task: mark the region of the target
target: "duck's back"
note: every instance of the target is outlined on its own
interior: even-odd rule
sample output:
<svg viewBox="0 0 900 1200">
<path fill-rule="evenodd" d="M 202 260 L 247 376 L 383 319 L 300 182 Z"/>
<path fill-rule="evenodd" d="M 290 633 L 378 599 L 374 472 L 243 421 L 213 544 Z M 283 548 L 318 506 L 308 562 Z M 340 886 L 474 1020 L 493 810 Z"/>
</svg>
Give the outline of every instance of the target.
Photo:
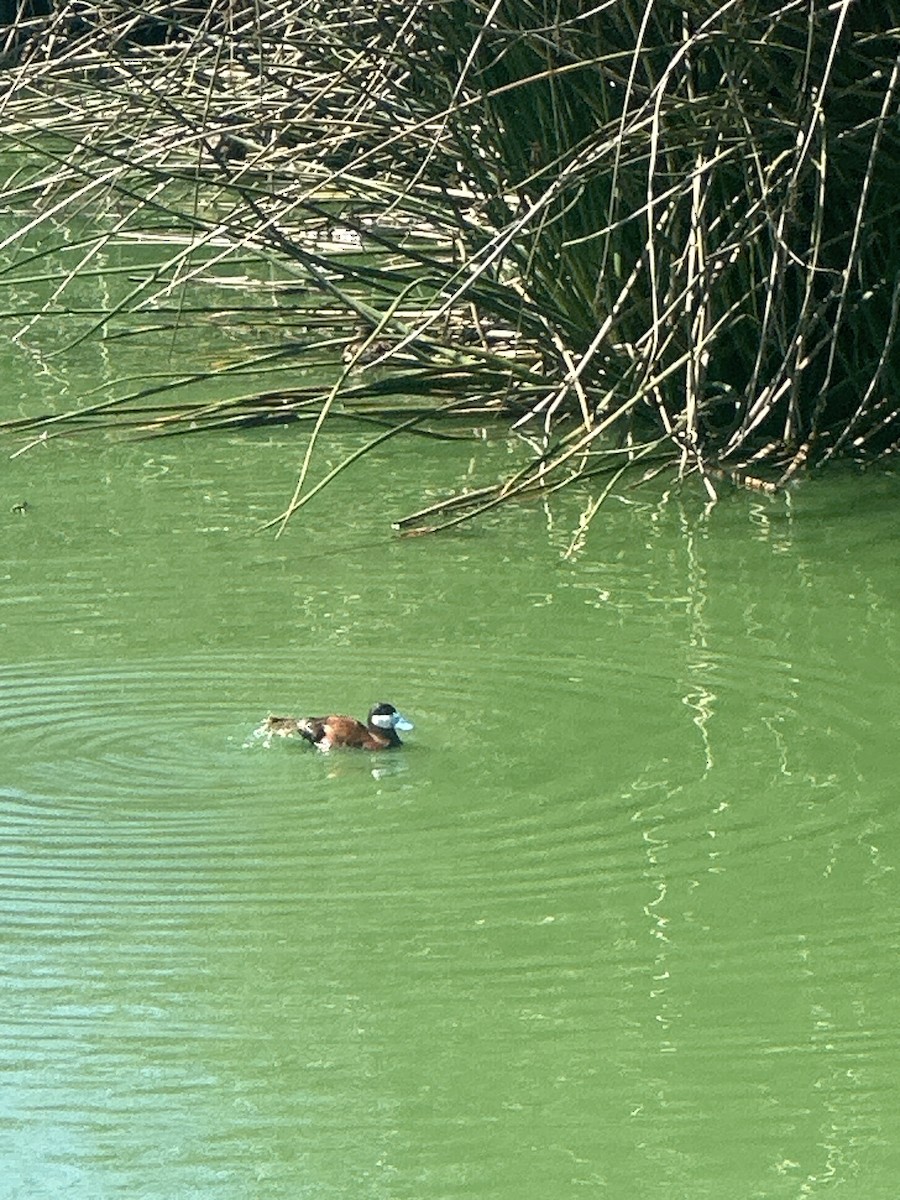
<svg viewBox="0 0 900 1200">
<path fill-rule="evenodd" d="M 297 729 L 301 736 L 323 750 L 338 747 L 344 747 L 371 750 L 383 749 L 390 744 L 390 739 L 379 732 L 369 728 L 357 719 L 342 715 L 331 715 L 324 717 L 299 718 L 297 724 Z"/>
</svg>

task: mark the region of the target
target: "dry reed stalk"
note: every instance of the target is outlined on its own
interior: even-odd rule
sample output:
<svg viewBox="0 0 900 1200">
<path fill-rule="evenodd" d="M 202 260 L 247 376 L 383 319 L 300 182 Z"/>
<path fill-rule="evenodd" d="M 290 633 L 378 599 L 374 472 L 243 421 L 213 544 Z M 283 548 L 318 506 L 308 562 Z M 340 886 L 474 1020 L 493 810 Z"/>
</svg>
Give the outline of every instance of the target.
<svg viewBox="0 0 900 1200">
<path fill-rule="evenodd" d="M 843 0 L 764 11 L 738 3 L 584 6 L 559 0 L 551 17 L 537 0 L 359 4 L 151 3 L 83 2 L 7 30 L 8 68 L 0 99 L 5 127 L 33 165 L 10 174 L 5 200 L 38 207 L 0 242 L 19 259 L 0 271 L 0 286 L 13 286 L 47 249 L 34 244 L 60 221 L 93 213 L 98 229 L 78 249 L 58 244 L 61 269 L 39 303 L 23 313 L 16 335 L 35 341 L 91 271 L 108 272 L 112 248 L 153 236 L 168 253 L 70 339 L 72 345 L 171 304 L 173 333 L 192 308 L 188 298 L 229 263 L 248 258 L 324 299 L 321 316 L 306 304 L 308 329 L 333 319 L 332 338 L 298 338 L 295 360 L 362 331 L 362 344 L 383 343 L 375 371 L 355 356 L 312 396 L 291 393 L 281 416 L 317 416 L 287 517 L 323 486 L 306 487 L 317 443 L 328 423 L 367 395 L 399 429 L 419 428 L 420 413 L 398 417 L 391 407 L 405 385 L 439 417 L 478 409 L 539 432 L 533 465 L 463 509 L 465 513 L 590 476 L 598 448 L 605 443 L 633 464 L 668 444 L 677 475 L 698 474 L 711 499 L 716 478 L 769 491 L 841 453 L 875 456 L 896 452 L 899 248 L 894 180 L 899 167 L 897 3 L 875 13 Z M 200 409 L 167 405 L 157 428 L 209 427 L 273 415 L 269 403 L 242 396 Z M 105 417 L 132 422 L 149 393 L 126 395 L 46 418 L 47 430 Z M 277 319 L 300 320 L 285 301 Z M 41 417 L 10 430 L 41 429 Z M 451 497 L 445 512 L 465 520 Z"/>
</svg>

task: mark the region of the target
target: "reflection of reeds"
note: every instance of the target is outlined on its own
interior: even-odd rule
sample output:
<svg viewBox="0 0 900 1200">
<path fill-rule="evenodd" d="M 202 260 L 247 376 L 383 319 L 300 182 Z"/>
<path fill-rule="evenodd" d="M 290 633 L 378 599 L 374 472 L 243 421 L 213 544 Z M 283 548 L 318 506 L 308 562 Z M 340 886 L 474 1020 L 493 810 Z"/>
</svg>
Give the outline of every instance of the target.
<svg viewBox="0 0 900 1200">
<path fill-rule="evenodd" d="M 52 419 L 61 426 L 134 421 L 163 432 L 311 416 L 316 434 L 333 415 L 363 412 L 394 430 L 431 428 L 437 417 L 474 410 L 506 417 L 537 444 L 535 460 L 513 480 L 429 510 L 413 528 L 454 523 L 507 498 L 650 462 L 698 474 L 711 496 L 720 478 L 768 491 L 838 454 L 878 458 L 900 446 L 897 355 L 900 266 L 897 5 L 810 4 L 777 6 L 683 3 L 585 5 L 579 0 L 482 0 L 272 3 L 194 3 L 86 3 L 10 29 L 1 109 L 7 136 L 29 151 L 28 164 L 6 182 L 6 203 L 39 207 L 7 241 L 27 247 L 30 231 L 92 211 L 98 224 L 59 276 L 43 311 L 58 314 L 71 284 L 100 261 L 100 247 L 125 239 L 159 242 L 165 249 L 88 332 L 170 305 L 170 329 L 188 320 L 190 285 L 222 276 L 223 265 L 251 258 L 278 275 L 272 303 L 303 321 L 304 335 L 240 367 L 242 377 L 323 355 L 335 365 L 332 384 L 253 393 L 211 404 L 179 403 L 173 381 L 116 400 Z M 45 248 L 19 257 L 15 278 L 44 269 Z M 287 515 L 309 496 L 303 476 Z M 41 311 L 19 322 L 41 325 Z"/>
</svg>

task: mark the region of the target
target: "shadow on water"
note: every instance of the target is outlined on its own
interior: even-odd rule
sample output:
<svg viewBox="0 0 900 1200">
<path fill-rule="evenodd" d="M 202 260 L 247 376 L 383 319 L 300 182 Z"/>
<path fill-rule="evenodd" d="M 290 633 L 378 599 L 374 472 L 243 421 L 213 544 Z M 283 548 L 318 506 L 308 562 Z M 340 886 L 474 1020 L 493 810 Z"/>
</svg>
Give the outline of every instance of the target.
<svg viewBox="0 0 900 1200">
<path fill-rule="evenodd" d="M 313 509 L 276 543 L 249 534 L 285 493 L 269 440 L 248 438 L 240 460 L 214 442 L 167 448 L 161 475 L 155 447 L 15 461 L 34 506 L 14 519 L 1 617 L 6 655 L 0 686 L 5 768 L 0 795 L 6 996 L 2 1025 L 4 1195 L 15 1196 L 552 1196 L 811 1196 L 841 1184 L 846 1195 L 885 1195 L 896 1177 L 893 1025 L 897 828 L 891 760 L 898 733 L 896 564 L 887 559 L 897 482 L 836 478 L 775 502 L 729 496 L 709 514 L 674 495 L 612 503 L 575 558 L 561 558 L 577 525 L 577 506 L 521 509 L 447 540 L 390 541 L 384 520 L 421 486 L 420 449 L 364 465 L 348 490 L 342 530 Z M 387 695 L 417 722 L 403 749 L 388 754 L 318 753 L 306 745 L 251 736 L 268 711 L 366 710 Z M 458 472 L 459 448 L 439 449 L 434 472 Z"/>
</svg>

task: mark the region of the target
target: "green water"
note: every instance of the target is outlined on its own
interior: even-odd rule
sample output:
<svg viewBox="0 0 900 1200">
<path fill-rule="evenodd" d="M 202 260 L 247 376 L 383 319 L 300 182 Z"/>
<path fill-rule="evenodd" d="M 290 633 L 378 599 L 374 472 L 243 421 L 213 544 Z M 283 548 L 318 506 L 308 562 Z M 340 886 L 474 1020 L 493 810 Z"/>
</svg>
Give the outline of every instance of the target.
<svg viewBox="0 0 900 1200">
<path fill-rule="evenodd" d="M 508 511 L 448 538 L 396 540 L 386 526 L 423 499 L 503 468 L 504 446 L 394 442 L 320 496 L 279 542 L 253 531 L 290 496 L 302 442 L 289 432 L 114 445 L 52 443 L 6 463 L 2 486 L 0 873 L 4 1001 L 0 1015 L 0 1195 L 5 1199 L 447 1198 L 895 1197 L 899 1172 L 895 957 L 898 946 L 898 476 L 834 474 L 778 499 L 729 494 L 708 513 L 694 492 L 639 491 L 609 502 L 575 558 L 563 558 L 588 495 Z M 386 697 L 417 722 L 402 751 L 382 756 L 331 754 L 251 736 L 266 712 L 364 711 Z"/>
</svg>

